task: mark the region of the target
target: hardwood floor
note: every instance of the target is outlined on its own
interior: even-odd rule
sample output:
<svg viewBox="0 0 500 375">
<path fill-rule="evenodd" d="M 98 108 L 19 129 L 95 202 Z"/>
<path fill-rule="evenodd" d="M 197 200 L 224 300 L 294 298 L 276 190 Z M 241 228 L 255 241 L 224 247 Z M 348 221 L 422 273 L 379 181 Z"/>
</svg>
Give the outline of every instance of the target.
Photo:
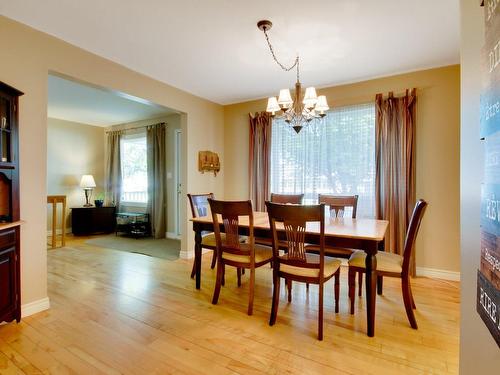
<svg viewBox="0 0 500 375">
<path fill-rule="evenodd" d="M 317 341 L 317 288 L 311 284 L 308 293 L 303 285 L 294 284 L 292 303 L 287 303 L 283 282 L 277 321 L 273 328 L 268 325 L 272 291 L 272 270 L 266 266 L 257 270 L 254 309 L 254 316 L 247 316 L 248 274 L 243 276 L 241 289 L 236 286 L 236 271 L 230 268 L 226 273 L 226 285 L 222 288 L 218 306 L 211 305 L 215 271 L 209 269 L 211 254 L 204 256 L 201 291 L 196 291 L 194 281 L 189 278 L 192 263 L 184 260 L 171 261 L 90 246 L 80 241 L 68 241 L 68 247 L 48 251 L 48 287 L 51 309 L 24 319 L 20 324 L 0 325 L 0 374 L 233 374 L 282 373 L 315 374 L 321 373 L 384 374 L 458 373 L 459 315 L 459 283 L 420 278 L 413 280 L 419 330 L 411 329 L 406 317 L 400 289 L 400 280 L 384 279 L 384 296 L 377 296 L 376 337 L 366 337 L 366 317 L 363 298 L 356 298 L 356 315 L 350 316 L 347 294 L 347 268 L 342 268 L 340 314 L 334 314 L 332 281 L 326 284 L 324 342 Z"/>
</svg>

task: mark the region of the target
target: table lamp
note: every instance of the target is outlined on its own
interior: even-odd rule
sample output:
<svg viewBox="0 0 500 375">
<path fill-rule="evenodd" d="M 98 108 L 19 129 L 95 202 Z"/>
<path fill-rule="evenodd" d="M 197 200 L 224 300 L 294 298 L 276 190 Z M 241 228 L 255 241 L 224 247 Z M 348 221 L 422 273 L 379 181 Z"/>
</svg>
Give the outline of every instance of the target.
<svg viewBox="0 0 500 375">
<path fill-rule="evenodd" d="M 80 186 L 84 189 L 86 201 L 86 204 L 84 204 L 84 207 L 92 207 L 92 204 L 89 203 L 90 196 L 91 198 L 93 188 L 97 186 L 94 179 L 92 175 L 83 175 L 81 179 Z"/>
</svg>

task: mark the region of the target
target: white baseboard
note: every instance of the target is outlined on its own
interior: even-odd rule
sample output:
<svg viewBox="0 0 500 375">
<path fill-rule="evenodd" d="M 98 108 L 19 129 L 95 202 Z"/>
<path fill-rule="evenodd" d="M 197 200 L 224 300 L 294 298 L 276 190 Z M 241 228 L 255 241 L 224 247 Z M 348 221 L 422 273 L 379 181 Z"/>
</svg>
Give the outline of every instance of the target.
<svg viewBox="0 0 500 375">
<path fill-rule="evenodd" d="M 181 240 L 181 236 L 176 234 L 176 233 L 171 232 L 167 232 L 165 233 L 166 237 L 166 238 L 173 239 Z"/>
<path fill-rule="evenodd" d="M 442 279 L 452 281 L 460 281 L 460 272 L 452 271 L 437 269 L 422 267 L 416 267 L 416 272 L 417 276 L 422 276 L 431 278 Z"/>
<path fill-rule="evenodd" d="M 189 252 L 184 250 L 181 250 L 179 254 L 179 257 L 182 259 L 193 259 L 194 257 L 194 250 L 193 252 Z M 202 249 L 202 255 L 208 252 L 211 252 L 211 250 L 207 249 Z"/>
<path fill-rule="evenodd" d="M 24 303 L 21 307 L 21 315 L 23 318 L 37 313 L 46 310 L 50 308 L 50 302 L 48 297 L 42 299 L 25 304 Z"/>
<path fill-rule="evenodd" d="M 58 228 L 60 229 L 56 229 L 56 235 L 61 235 L 62 233 L 62 229 Z M 72 232 L 72 228 L 70 227 L 71 228 L 66 228 L 66 234 L 71 234 Z M 50 237 L 52 235 L 52 231 L 51 230 L 47 230 L 47 237 Z"/>
</svg>

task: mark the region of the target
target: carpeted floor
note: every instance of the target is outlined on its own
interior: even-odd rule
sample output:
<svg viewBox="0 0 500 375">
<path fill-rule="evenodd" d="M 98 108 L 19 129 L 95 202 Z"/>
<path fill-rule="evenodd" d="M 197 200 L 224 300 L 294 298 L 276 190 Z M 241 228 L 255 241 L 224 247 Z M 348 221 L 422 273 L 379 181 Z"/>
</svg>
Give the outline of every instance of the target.
<svg viewBox="0 0 500 375">
<path fill-rule="evenodd" d="M 118 236 L 111 234 L 90 239 L 85 241 L 87 244 L 121 251 L 141 254 L 154 257 L 162 258 L 168 260 L 175 260 L 179 258 L 180 246 L 180 240 L 166 239 L 141 238 L 137 239 Z"/>
</svg>

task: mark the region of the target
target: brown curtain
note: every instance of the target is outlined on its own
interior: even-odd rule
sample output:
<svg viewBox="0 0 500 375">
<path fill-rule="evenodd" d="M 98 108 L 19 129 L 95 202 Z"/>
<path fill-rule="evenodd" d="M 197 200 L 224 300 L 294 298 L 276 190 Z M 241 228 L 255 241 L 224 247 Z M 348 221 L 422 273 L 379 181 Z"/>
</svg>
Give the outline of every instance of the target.
<svg viewBox="0 0 500 375">
<path fill-rule="evenodd" d="M 149 126 L 147 129 L 147 164 L 148 186 L 148 199 L 147 210 L 150 220 L 152 232 L 154 238 L 164 238 L 166 230 L 166 138 L 166 123 Z"/>
<path fill-rule="evenodd" d="M 116 206 L 119 211 L 119 206 L 121 194 L 121 174 L 120 147 L 121 131 L 113 131 L 107 133 L 106 151 L 107 149 L 105 164 L 105 204 L 108 206 Z"/>
<path fill-rule="evenodd" d="M 403 97 L 395 97 L 391 91 L 386 99 L 382 94 L 376 94 L 376 215 L 378 219 L 384 219 L 390 221 L 385 242 L 385 250 L 401 255 L 404 249 L 404 241 L 415 201 L 415 175 L 416 89 L 412 89 L 410 93 L 408 89 Z M 412 258 L 411 267 L 411 273 L 415 274 L 415 262 Z"/>
<path fill-rule="evenodd" d="M 269 198 L 270 170 L 271 127 L 272 123 L 270 114 L 265 112 L 249 114 L 250 122 L 249 169 L 250 193 L 250 198 L 253 203 L 253 209 L 259 211 L 265 211 L 265 201 Z"/>
</svg>

